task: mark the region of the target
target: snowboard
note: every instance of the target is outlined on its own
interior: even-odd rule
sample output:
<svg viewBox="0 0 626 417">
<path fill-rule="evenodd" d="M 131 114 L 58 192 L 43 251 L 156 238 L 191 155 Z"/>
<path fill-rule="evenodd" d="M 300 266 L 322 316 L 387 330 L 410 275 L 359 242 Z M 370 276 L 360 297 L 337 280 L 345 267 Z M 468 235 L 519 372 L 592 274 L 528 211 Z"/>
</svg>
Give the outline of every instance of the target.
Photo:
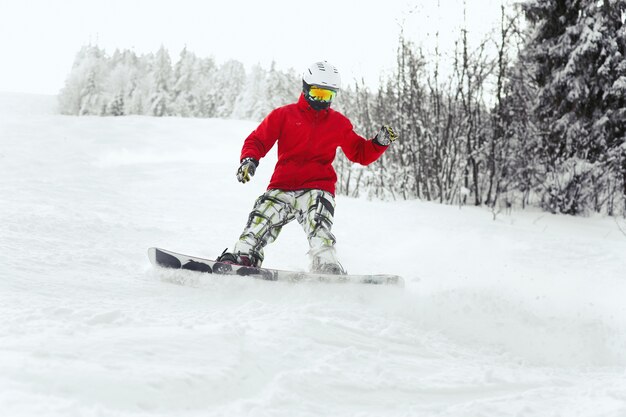
<svg viewBox="0 0 626 417">
<path fill-rule="evenodd" d="M 163 249 L 153 247 L 148 249 L 148 257 L 153 265 L 166 268 L 181 269 L 213 274 L 240 276 L 248 277 L 270 281 L 297 282 L 319 282 L 364 284 L 404 286 L 404 281 L 402 277 L 395 275 L 338 275 L 309 272 L 291 271 L 243 266 L 224 263 L 208 259 L 185 255 Z"/>
</svg>

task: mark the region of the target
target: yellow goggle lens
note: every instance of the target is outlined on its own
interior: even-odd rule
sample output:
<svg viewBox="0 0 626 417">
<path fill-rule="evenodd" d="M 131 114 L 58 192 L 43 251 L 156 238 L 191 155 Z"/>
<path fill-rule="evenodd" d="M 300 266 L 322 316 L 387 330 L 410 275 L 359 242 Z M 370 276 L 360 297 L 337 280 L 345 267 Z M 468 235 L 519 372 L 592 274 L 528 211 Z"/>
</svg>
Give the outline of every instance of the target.
<svg viewBox="0 0 626 417">
<path fill-rule="evenodd" d="M 309 96 L 313 99 L 319 101 L 323 101 L 327 102 L 331 101 L 336 96 L 337 92 L 333 90 L 311 86 L 309 92 Z"/>
</svg>

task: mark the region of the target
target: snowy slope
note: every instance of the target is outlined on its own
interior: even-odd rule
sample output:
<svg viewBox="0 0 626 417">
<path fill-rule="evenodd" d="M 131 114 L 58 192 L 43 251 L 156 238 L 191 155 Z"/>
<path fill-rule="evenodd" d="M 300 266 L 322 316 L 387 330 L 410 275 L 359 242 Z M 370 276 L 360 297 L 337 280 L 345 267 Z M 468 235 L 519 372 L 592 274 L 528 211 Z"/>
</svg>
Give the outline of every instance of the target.
<svg viewBox="0 0 626 417">
<path fill-rule="evenodd" d="M 2 94 L 0 102 L 0 416 L 626 416 L 626 257 L 626 238 L 613 219 L 554 216 L 534 211 L 493 214 L 484 209 L 451 207 L 422 202 L 375 202 L 338 197 L 335 231 L 342 262 L 351 273 L 397 273 L 407 280 L 406 289 L 340 285 L 275 283 L 152 269 L 146 257 L 146 248 L 154 245 L 201 256 L 215 257 L 239 235 L 254 200 L 264 189 L 273 168 L 272 157 L 262 161 L 256 177 L 247 185 L 238 184 L 234 178 L 241 141 L 256 124 L 242 121 L 143 118 L 78 118 L 53 115 L 48 98 Z M 295 221 L 266 252 L 267 267 L 306 269 L 306 241 Z"/>
</svg>

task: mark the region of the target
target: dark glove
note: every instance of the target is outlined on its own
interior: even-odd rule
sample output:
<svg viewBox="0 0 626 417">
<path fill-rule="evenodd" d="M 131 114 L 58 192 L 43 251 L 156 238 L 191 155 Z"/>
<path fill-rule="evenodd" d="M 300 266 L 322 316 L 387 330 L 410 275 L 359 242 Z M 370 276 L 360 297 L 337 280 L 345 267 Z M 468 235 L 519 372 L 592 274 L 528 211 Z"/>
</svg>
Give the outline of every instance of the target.
<svg viewBox="0 0 626 417">
<path fill-rule="evenodd" d="M 248 182 L 255 173 L 257 167 L 259 163 L 255 158 L 247 157 L 242 160 L 239 168 L 236 175 L 239 182 L 244 183 Z"/>
<path fill-rule="evenodd" d="M 382 125 L 380 130 L 374 138 L 374 142 L 380 145 L 384 146 L 388 146 L 398 138 L 398 136 L 391 127 L 386 125 Z"/>
</svg>

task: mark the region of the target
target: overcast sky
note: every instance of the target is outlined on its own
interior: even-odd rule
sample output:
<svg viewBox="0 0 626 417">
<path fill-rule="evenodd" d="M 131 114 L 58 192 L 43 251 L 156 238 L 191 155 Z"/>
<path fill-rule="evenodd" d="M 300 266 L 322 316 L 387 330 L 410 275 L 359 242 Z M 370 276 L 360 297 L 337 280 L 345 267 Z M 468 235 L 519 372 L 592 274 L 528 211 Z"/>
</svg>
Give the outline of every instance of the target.
<svg viewBox="0 0 626 417">
<path fill-rule="evenodd" d="M 363 77 L 369 85 L 375 85 L 381 74 L 388 73 L 394 68 L 399 32 L 403 24 L 407 38 L 430 46 L 436 30 L 440 28 L 442 49 L 450 49 L 463 21 L 463 0 L 438 0 L 417 1 L 397 0 L 366 0 L 352 1 L 330 0 L 301 1 L 293 0 L 178 0 L 174 1 L 146 0 L 0 0 L 0 91 L 56 94 L 63 86 L 75 55 L 83 44 L 97 44 L 111 54 L 117 49 L 132 49 L 138 53 L 155 52 L 162 44 L 168 49 L 175 63 L 183 46 L 202 57 L 213 56 L 219 64 L 231 58 L 243 62 L 248 68 L 257 63 L 267 67 L 274 60 L 281 69 L 294 68 L 299 72 L 315 60 L 327 60 L 339 68 L 346 82 Z M 475 40 L 499 22 L 500 0 L 467 0 L 467 24 Z"/>
</svg>

